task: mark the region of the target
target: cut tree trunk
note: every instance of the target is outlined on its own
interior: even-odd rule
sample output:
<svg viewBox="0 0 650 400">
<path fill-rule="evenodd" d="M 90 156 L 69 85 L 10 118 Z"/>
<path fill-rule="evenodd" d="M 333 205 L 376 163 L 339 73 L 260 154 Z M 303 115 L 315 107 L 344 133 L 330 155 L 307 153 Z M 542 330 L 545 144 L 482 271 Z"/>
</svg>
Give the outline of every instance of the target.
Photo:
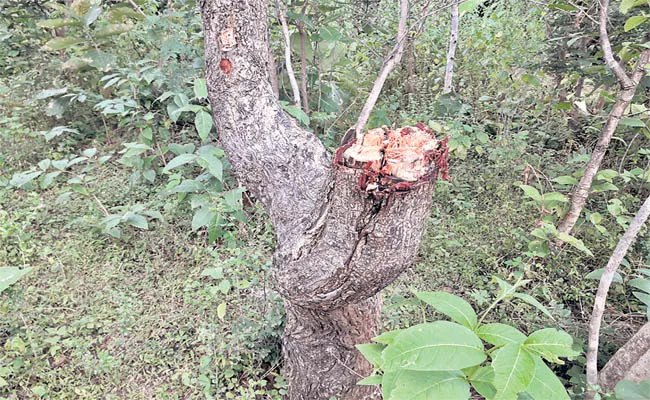
<svg viewBox="0 0 650 400">
<path fill-rule="evenodd" d="M 259 199 L 264 206 L 276 231 L 277 243 L 273 261 L 273 281 L 282 298 L 287 312 L 287 322 L 283 338 L 284 370 L 289 386 L 289 400 L 328 400 L 335 396 L 338 400 L 381 399 L 381 394 L 373 387 L 357 387 L 354 383 L 371 373 L 371 366 L 353 346 L 366 343 L 379 332 L 380 299 L 378 292 L 389 284 L 410 264 L 418 249 L 429 211 L 438 168 L 445 174 L 447 152 L 444 142 L 427 139 L 427 128 L 422 125 L 386 132 L 393 144 L 411 157 L 408 164 L 397 155 L 390 159 L 380 159 L 373 163 L 360 162 L 360 154 L 344 152 L 357 145 L 355 140 L 339 150 L 334 161 L 317 138 L 285 114 L 273 94 L 269 79 L 267 0 L 201 0 L 206 54 L 206 75 L 214 120 L 221 144 L 227 155 L 237 179 Z M 235 43 L 224 44 L 224 31 L 234 31 Z M 389 171 L 398 171 L 405 179 L 390 176 Z"/>
</svg>

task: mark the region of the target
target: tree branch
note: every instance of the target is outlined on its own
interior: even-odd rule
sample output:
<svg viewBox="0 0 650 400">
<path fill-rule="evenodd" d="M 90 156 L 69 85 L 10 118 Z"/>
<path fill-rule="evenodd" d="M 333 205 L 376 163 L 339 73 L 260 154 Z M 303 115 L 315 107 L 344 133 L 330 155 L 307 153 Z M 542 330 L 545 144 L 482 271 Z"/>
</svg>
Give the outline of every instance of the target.
<svg viewBox="0 0 650 400">
<path fill-rule="evenodd" d="M 143 16 L 146 17 L 146 15 L 140 7 L 132 0 L 128 0 L 128 1 L 131 5 L 136 11 L 137 12 Z"/>
<path fill-rule="evenodd" d="M 382 67 L 379 72 L 378 76 L 374 83 L 373 87 L 355 125 L 353 126 L 356 138 L 359 140 L 363 137 L 363 133 L 372 111 L 378 99 L 379 95 L 388 76 L 399 63 L 402 57 L 407 31 L 407 22 L 409 9 L 408 0 L 400 0 L 400 17 L 398 25 L 398 31 L 395 45 L 391 52 L 385 58 Z"/>
<path fill-rule="evenodd" d="M 307 76 L 307 69 L 306 46 L 306 36 L 304 28 L 304 24 L 301 20 L 296 23 L 300 38 L 300 45 L 301 55 L 300 53 L 301 69 L 300 73 L 301 79 L 301 84 L 300 91 L 301 89 L 302 107 L 304 112 L 309 114 L 309 101 L 307 93 L 308 93 Z M 301 10 L 301 15 L 305 16 L 308 4 L 308 0 L 304 0 L 304 3 Z"/>
<path fill-rule="evenodd" d="M 296 106 L 300 107 L 301 105 L 300 91 L 297 82 L 291 61 L 291 49 L 290 36 L 284 8 L 280 0 L 276 0 L 277 11 L 281 26 L 285 42 L 285 63 L 291 86 L 294 97 L 294 102 Z"/>
<path fill-rule="evenodd" d="M 590 399 L 594 399 L 594 392 L 592 388 L 598 384 L 597 361 L 598 354 L 599 334 L 608 291 L 617 270 L 632 243 L 635 239 L 638 233 L 650 214 L 650 195 L 639 210 L 628 228 L 620 240 L 613 253 L 609 261 L 601 278 L 594 302 L 593 310 L 589 328 L 587 360 L 587 381 L 589 385 L 585 398 Z"/>
<path fill-rule="evenodd" d="M 446 94 L 452 92 L 452 84 L 455 55 L 459 31 L 458 23 L 459 25 L 459 11 L 458 2 L 455 2 L 452 7 L 451 16 L 451 28 L 450 41 L 445 74 L 443 94 Z"/>
<path fill-rule="evenodd" d="M 607 31 L 608 13 L 609 0 L 600 0 L 599 26 L 600 40 L 605 60 L 607 65 L 612 71 L 621 86 L 624 90 L 629 88 L 634 84 L 630 78 L 625 72 L 620 64 L 615 59 L 612 52 L 611 45 Z"/>
</svg>

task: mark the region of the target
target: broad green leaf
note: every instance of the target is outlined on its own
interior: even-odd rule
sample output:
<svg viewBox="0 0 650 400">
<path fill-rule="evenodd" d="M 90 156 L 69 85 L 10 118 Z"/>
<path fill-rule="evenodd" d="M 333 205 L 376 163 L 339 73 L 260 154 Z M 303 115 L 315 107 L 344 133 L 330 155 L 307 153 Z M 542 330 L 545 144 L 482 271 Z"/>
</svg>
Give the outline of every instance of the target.
<svg viewBox="0 0 650 400">
<path fill-rule="evenodd" d="M 194 80 L 194 90 L 195 96 L 199 99 L 203 99 L 208 97 L 208 91 L 207 86 L 206 79 L 200 78 L 198 78 Z"/>
<path fill-rule="evenodd" d="M 202 140 L 206 140 L 213 126 L 213 122 L 212 118 L 209 113 L 202 110 L 197 112 L 195 118 L 195 126 L 199 135 Z"/>
<path fill-rule="evenodd" d="M 45 174 L 43 177 L 40 185 L 42 189 L 46 189 L 50 187 L 56 177 L 57 177 L 63 172 L 61 171 L 56 171 Z"/>
<path fill-rule="evenodd" d="M 68 37 L 57 37 L 59 38 L 54 38 L 48 41 L 43 47 L 45 50 L 56 51 L 68 48 L 68 47 L 85 42 L 85 40 L 80 38 Z"/>
<path fill-rule="evenodd" d="M 535 399 L 554 400 L 568 400 L 569 396 L 562 383 L 549 367 L 544 362 L 541 358 L 535 356 L 535 373 L 529 385 L 525 391 Z"/>
<path fill-rule="evenodd" d="M 383 361 L 382 358 L 382 352 L 386 346 L 381 344 L 359 344 L 355 346 L 363 355 L 368 361 L 377 366 L 381 366 Z"/>
<path fill-rule="evenodd" d="M 477 323 L 477 315 L 469 303 L 462 298 L 446 292 L 415 292 L 415 295 L 422 301 L 435 308 L 437 312 L 439 312 L 447 316 L 456 322 L 470 329 L 474 329 Z"/>
<path fill-rule="evenodd" d="M 100 6 L 92 6 L 84 16 L 82 20 L 86 26 L 89 26 L 96 21 L 99 16 L 101 15 L 102 11 L 102 7 Z"/>
<path fill-rule="evenodd" d="M 496 389 L 493 384 L 494 378 L 494 370 L 491 365 L 487 365 L 489 366 L 480 367 L 473 373 L 469 379 L 472 386 L 477 392 L 486 398 L 489 399 L 496 395 Z"/>
<path fill-rule="evenodd" d="M 290 115 L 294 117 L 302 124 L 306 126 L 308 126 L 310 122 L 309 118 L 305 112 L 300 108 L 296 106 L 292 105 L 283 105 L 283 109 Z"/>
<path fill-rule="evenodd" d="M 459 4 L 458 8 L 459 10 L 459 14 L 466 12 L 470 13 L 474 11 L 474 10 L 481 4 L 486 0 L 468 0 Z"/>
<path fill-rule="evenodd" d="M 367 386 L 378 385 L 382 384 L 383 376 L 381 375 L 372 375 L 370 376 L 365 378 L 361 380 L 356 383 L 358 385 Z"/>
<path fill-rule="evenodd" d="M 526 340 L 526 335 L 513 327 L 505 324 L 497 323 L 490 323 L 492 324 L 481 325 L 476 331 L 477 335 L 482 339 L 487 342 L 494 345 L 521 344 Z"/>
<path fill-rule="evenodd" d="M 227 303 L 223 302 L 219 304 L 217 308 L 217 314 L 219 319 L 223 319 L 225 317 L 226 311 L 226 304 Z"/>
<path fill-rule="evenodd" d="M 221 181 L 223 178 L 223 165 L 222 161 L 218 158 L 210 154 L 202 154 L 197 161 L 199 165 L 207 169 L 209 173 L 219 180 Z"/>
<path fill-rule="evenodd" d="M 640 15 L 636 15 L 631 17 L 626 20 L 624 27 L 624 32 L 628 32 L 643 23 L 648 19 L 648 17 Z"/>
<path fill-rule="evenodd" d="M 458 370 L 482 363 L 486 358 L 481 340 L 469 329 L 461 325 L 445 321 L 436 321 L 436 322 L 417 325 L 402 331 L 395 337 L 393 342 L 383 352 L 384 361 L 383 370 L 388 371 L 401 368 L 424 371 L 447 371 Z"/>
<path fill-rule="evenodd" d="M 232 286 L 231 282 L 229 280 L 225 279 L 220 282 L 218 286 L 220 291 L 224 294 L 227 294 L 230 290 Z"/>
<path fill-rule="evenodd" d="M 35 97 L 35 98 L 39 100 L 61 95 L 67 93 L 68 89 L 67 87 L 63 87 L 65 88 L 53 89 L 43 90 L 37 93 Z"/>
<path fill-rule="evenodd" d="M 395 337 L 405 330 L 401 329 L 395 329 L 397 330 L 388 331 L 383 333 L 378 336 L 374 337 L 372 340 L 376 342 L 388 345 L 392 344 L 394 341 Z"/>
<path fill-rule="evenodd" d="M 17 188 L 26 188 L 27 184 L 40 176 L 44 171 L 36 171 L 34 172 L 26 172 L 18 173 L 14 174 L 9 182 L 10 185 Z"/>
<path fill-rule="evenodd" d="M 545 193 L 543 196 L 543 201 L 546 202 L 567 202 L 568 200 L 566 196 L 558 192 L 551 192 L 549 193 Z"/>
<path fill-rule="evenodd" d="M 0 294 L 10 286 L 15 283 L 21 278 L 32 270 L 32 267 L 24 268 L 22 270 L 16 267 L 0 267 Z"/>
<path fill-rule="evenodd" d="M 194 162 L 197 158 L 198 157 L 194 154 L 182 154 L 169 161 L 163 170 L 162 173 L 167 172 L 173 169 L 191 162 Z"/>
<path fill-rule="evenodd" d="M 650 319 L 650 294 L 648 294 L 640 292 L 633 292 L 633 295 L 642 302 L 646 305 L 647 309 L 646 313 L 648 314 L 648 319 Z"/>
<path fill-rule="evenodd" d="M 497 394 L 494 399 L 503 400 L 516 400 L 519 392 L 524 392 L 532 380 L 535 372 L 535 361 L 532 355 L 525 350 L 522 345 L 514 344 L 508 344 L 493 353 L 493 359 L 492 366 L 494 370 L 494 379 L 493 383 L 497 391 Z"/>
<path fill-rule="evenodd" d="M 533 306 L 539 310 L 547 316 L 552 319 L 554 319 L 552 315 L 548 309 L 536 299 L 532 296 L 525 293 L 515 293 L 513 297 L 518 298 Z"/>
<path fill-rule="evenodd" d="M 191 226 L 193 232 L 202 227 L 206 227 L 210 225 L 211 222 L 218 213 L 211 207 L 207 206 L 205 207 L 201 207 L 194 213 Z"/>
<path fill-rule="evenodd" d="M 564 185 L 576 185 L 580 182 L 577 179 L 571 176 L 567 175 L 563 176 L 557 177 L 551 180 L 554 182 Z"/>
<path fill-rule="evenodd" d="M 145 230 L 148 229 L 148 223 L 146 217 L 145 217 L 141 215 L 131 213 L 127 213 L 126 216 L 125 223 L 134 227 Z"/>
<path fill-rule="evenodd" d="M 531 186 L 527 185 L 519 185 L 520 188 L 524 191 L 524 195 L 536 201 L 540 201 L 542 200 L 542 196 L 541 195 L 537 189 Z"/>
<path fill-rule="evenodd" d="M 467 400 L 470 395 L 469 385 L 465 379 L 465 375 L 458 371 L 437 371 L 433 372 L 425 371 L 415 371 L 405 370 L 398 374 L 398 378 L 395 380 L 394 387 L 387 400 L 438 400 L 442 399 L 449 400 Z"/>
<path fill-rule="evenodd" d="M 621 3 L 620 7 L 620 11 L 624 14 L 628 12 L 629 10 L 630 9 L 640 4 L 644 4 L 643 3 L 648 0 L 622 0 Z"/>
<path fill-rule="evenodd" d="M 621 380 L 615 387 L 615 392 L 617 400 L 650 400 L 650 381 L 644 381 L 637 383 L 627 380 Z"/>
<path fill-rule="evenodd" d="M 650 269 L 646 268 L 639 268 L 635 271 L 637 272 L 645 275 L 649 277 L 650 277 Z"/>
<path fill-rule="evenodd" d="M 222 267 L 216 267 L 214 268 L 209 268 L 202 271 L 201 276 L 208 276 L 214 279 L 222 279 L 224 276 Z"/>
<path fill-rule="evenodd" d="M 524 343 L 525 349 L 541 356 L 551 362 L 562 364 L 564 363 L 557 357 L 571 357 L 576 356 L 580 353 L 572 349 L 573 343 L 573 338 L 567 333 L 554 328 L 547 328 L 535 332 L 530 335 Z"/>
<path fill-rule="evenodd" d="M 600 268 L 591 272 L 584 277 L 587 279 L 591 279 L 600 280 L 601 278 L 603 273 L 605 272 L 605 268 Z M 615 272 L 613 279 L 614 284 L 615 283 L 623 283 L 623 279 L 619 272 Z"/>
<path fill-rule="evenodd" d="M 593 253 L 584 245 L 583 241 L 572 236 L 564 232 L 557 233 L 557 238 L 563 242 L 567 243 L 572 246 L 586 254 L 593 257 Z"/>
<path fill-rule="evenodd" d="M 630 280 L 628 283 L 629 285 L 643 291 L 647 293 L 650 293 L 650 280 L 642 278 L 637 278 Z"/>
</svg>

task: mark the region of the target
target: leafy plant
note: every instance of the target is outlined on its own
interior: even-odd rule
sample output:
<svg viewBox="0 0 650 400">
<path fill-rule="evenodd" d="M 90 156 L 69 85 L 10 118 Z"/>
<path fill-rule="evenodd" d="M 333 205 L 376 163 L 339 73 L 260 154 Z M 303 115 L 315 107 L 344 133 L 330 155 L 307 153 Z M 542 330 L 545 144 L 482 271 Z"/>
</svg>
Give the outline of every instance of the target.
<svg viewBox="0 0 650 400">
<path fill-rule="evenodd" d="M 471 305 L 461 298 L 446 292 L 415 292 L 416 297 L 450 319 L 454 322 L 440 320 L 416 325 L 409 328 L 387 332 L 373 339 L 377 343 L 357 345 L 358 350 L 376 367 L 376 372 L 371 376 L 360 381 L 361 385 L 381 385 L 384 399 L 390 400 L 413 399 L 469 399 L 470 387 L 487 399 L 517 399 L 526 394 L 534 398 L 555 399 L 569 399 L 568 395 L 562 383 L 545 362 L 564 364 L 560 357 L 576 357 L 579 353 L 573 349 L 573 339 L 569 334 L 554 328 L 541 329 L 526 335 L 514 327 L 500 323 L 484 323 L 486 316 L 501 302 L 517 298 L 535 306 L 546 314 L 551 315 L 544 306 L 531 296 L 516 291 L 530 281 L 519 278 L 513 285 L 497 277 L 492 277 L 499 287 L 496 297 L 479 318 Z"/>
</svg>

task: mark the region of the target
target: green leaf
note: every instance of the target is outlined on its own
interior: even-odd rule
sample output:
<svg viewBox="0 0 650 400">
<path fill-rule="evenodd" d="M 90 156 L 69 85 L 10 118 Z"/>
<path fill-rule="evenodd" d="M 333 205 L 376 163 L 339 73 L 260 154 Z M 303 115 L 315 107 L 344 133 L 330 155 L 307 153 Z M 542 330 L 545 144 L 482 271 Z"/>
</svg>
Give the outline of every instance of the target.
<svg viewBox="0 0 650 400">
<path fill-rule="evenodd" d="M 650 280 L 642 278 L 637 278 L 630 280 L 628 283 L 629 285 L 643 291 L 647 293 L 650 293 Z"/>
<path fill-rule="evenodd" d="M 591 272 L 584 277 L 587 279 L 601 280 L 602 275 L 605 271 L 605 268 L 600 268 Z M 613 279 L 614 284 L 615 283 L 621 283 L 622 285 L 623 281 L 622 277 L 619 272 L 615 272 Z"/>
<path fill-rule="evenodd" d="M 617 400 L 646 400 L 650 399 L 650 381 L 644 381 L 637 383 L 627 380 L 621 380 L 615 387 L 615 392 Z"/>
<path fill-rule="evenodd" d="M 214 268 L 209 268 L 202 271 L 201 276 L 208 276 L 214 279 L 222 279 L 224 276 L 222 267 L 216 267 Z"/>
<path fill-rule="evenodd" d="M 527 185 L 519 185 L 519 186 L 524 192 L 525 197 L 528 197 L 536 201 L 541 202 L 542 198 L 542 197 L 538 190 L 535 188 L 531 186 Z"/>
<path fill-rule="evenodd" d="M 459 14 L 466 12 L 470 13 L 474 11 L 474 10 L 481 4 L 486 0 L 468 0 L 459 4 L 458 8 L 459 10 Z"/>
<path fill-rule="evenodd" d="M 209 113 L 206 112 L 202 110 L 197 112 L 195 118 L 195 126 L 198 132 L 199 136 L 202 140 L 206 140 L 213 126 L 213 122 L 212 118 Z"/>
<path fill-rule="evenodd" d="M 543 194 L 543 202 L 567 202 L 568 200 L 566 196 L 558 192 L 552 192 L 548 193 Z"/>
<path fill-rule="evenodd" d="M 381 366 L 383 361 L 382 358 L 382 352 L 386 346 L 381 344 L 359 344 L 355 346 L 363 355 L 368 361 L 377 366 Z"/>
<path fill-rule="evenodd" d="M 68 48 L 74 45 L 85 42 L 85 40 L 80 38 L 68 37 L 58 37 L 50 40 L 43 46 L 44 50 L 57 51 Z"/>
<path fill-rule="evenodd" d="M 593 253 L 584 245 L 583 241 L 572 236 L 564 232 L 560 232 L 556 235 L 558 239 L 572 246 L 586 254 L 593 257 Z"/>
<path fill-rule="evenodd" d="M 372 375 L 370 376 L 365 378 L 361 380 L 356 383 L 357 385 L 366 386 L 378 385 L 382 384 L 383 376 L 381 375 Z"/>
<path fill-rule="evenodd" d="M 447 316 L 456 322 L 470 329 L 474 329 L 477 324 L 477 315 L 469 303 L 462 298 L 446 292 L 415 292 L 415 295 L 422 301 L 435 308 L 437 312 L 439 312 Z"/>
<path fill-rule="evenodd" d="M 100 6 L 92 6 L 84 16 L 82 19 L 85 25 L 88 26 L 95 22 L 102 12 L 102 7 Z"/>
<path fill-rule="evenodd" d="M 201 154 L 198 160 L 198 164 L 204 168 L 206 168 L 210 174 L 219 180 L 223 180 L 223 165 L 222 161 L 218 158 L 210 154 Z"/>
<path fill-rule="evenodd" d="M 61 95 L 67 93 L 68 89 L 67 87 L 63 87 L 65 88 L 53 89 L 43 90 L 37 93 L 35 97 L 36 99 L 40 100 Z"/>
<path fill-rule="evenodd" d="M 182 154 L 169 161 L 163 170 L 162 173 L 167 172 L 173 169 L 191 162 L 194 162 L 197 158 L 198 157 L 194 154 Z"/>
<path fill-rule="evenodd" d="M 203 99 L 208 97 L 208 91 L 207 86 L 206 79 L 200 78 L 198 78 L 194 80 L 194 90 L 195 96 L 199 99 Z"/>
<path fill-rule="evenodd" d="M 24 268 L 22 270 L 16 267 L 0 267 L 0 294 L 9 287 L 15 283 L 21 278 L 32 270 L 32 267 Z"/>
<path fill-rule="evenodd" d="M 148 229 L 148 223 L 146 217 L 137 214 L 131 213 L 127 213 L 125 222 L 127 224 L 140 229 L 144 229 L 144 230 Z"/>
<path fill-rule="evenodd" d="M 528 337 L 524 343 L 525 349 L 541 356 L 552 363 L 565 364 L 557 357 L 574 357 L 580 354 L 573 349 L 573 338 L 567 333 L 554 328 L 546 328 L 533 333 Z"/>
<path fill-rule="evenodd" d="M 374 337 L 372 340 L 376 342 L 388 345 L 394 343 L 394 338 L 398 335 L 405 330 L 401 329 L 395 329 L 397 330 L 388 331 L 383 333 L 378 336 Z"/>
<path fill-rule="evenodd" d="M 205 207 L 201 207 L 194 213 L 191 226 L 193 232 L 195 231 L 205 226 L 205 227 L 209 226 L 211 222 L 218 213 L 211 207 L 207 206 Z"/>
<path fill-rule="evenodd" d="M 647 20 L 646 16 L 637 15 L 631 17 L 626 20 L 624 27 L 624 32 L 628 32 L 643 23 Z"/>
<path fill-rule="evenodd" d="M 481 325 L 476 331 L 477 335 L 482 339 L 487 342 L 494 345 L 521 344 L 526 340 L 526 335 L 515 328 L 506 324 L 496 323 L 490 323 L 492 324 Z"/>
<path fill-rule="evenodd" d="M 547 316 L 552 319 L 554 319 L 552 315 L 548 309 L 536 299 L 532 296 L 525 293 L 515 293 L 513 297 L 518 298 L 533 306 L 539 310 Z"/>
<path fill-rule="evenodd" d="M 566 175 L 564 176 L 557 177 L 551 180 L 554 182 L 564 185 L 576 185 L 580 182 L 578 180 L 571 176 Z"/>
<path fill-rule="evenodd" d="M 401 368 L 424 371 L 449 371 L 462 369 L 482 363 L 486 357 L 483 351 L 483 344 L 474 332 L 461 325 L 445 321 L 436 321 L 436 322 L 417 325 L 402 331 L 395 337 L 394 342 L 385 349 L 383 355 L 384 359 L 383 370 L 388 371 Z"/>
<path fill-rule="evenodd" d="M 18 173 L 14 174 L 9 182 L 10 185 L 17 188 L 22 188 L 22 189 L 26 188 L 27 184 L 40 176 L 44 171 L 36 171 L 34 172 L 26 172 Z"/>
<path fill-rule="evenodd" d="M 491 365 L 488 366 L 480 367 L 472 374 L 469 380 L 472 386 L 477 392 L 486 398 L 489 399 L 493 398 L 496 394 L 496 389 L 493 384 L 494 378 L 494 370 Z"/>
<path fill-rule="evenodd" d="M 458 371 L 438 371 L 434 372 L 422 371 L 407 371 L 400 371 L 394 384 L 394 388 L 391 392 L 387 400 L 438 400 L 442 399 L 449 400 L 467 400 L 470 395 L 469 385 L 465 379 L 465 375 Z"/>
<path fill-rule="evenodd" d="M 493 353 L 493 359 L 492 366 L 494 370 L 494 379 L 493 383 L 497 391 L 495 399 L 504 400 L 516 400 L 518 393 L 526 390 L 533 378 L 535 371 L 535 360 L 521 345 L 515 344 L 508 344 Z"/>
<path fill-rule="evenodd" d="M 290 115 L 294 117 L 302 124 L 306 126 L 308 126 L 310 122 L 309 118 L 305 112 L 300 108 L 296 106 L 292 105 L 282 105 L 283 109 Z"/>
<path fill-rule="evenodd" d="M 227 303 L 223 302 L 219 304 L 217 308 L 217 314 L 219 319 L 223 319 L 225 317 L 226 309 L 226 304 Z"/>
<path fill-rule="evenodd" d="M 562 383 L 549 367 L 545 364 L 543 360 L 538 357 L 535 357 L 535 373 L 526 391 L 529 394 L 535 399 L 554 400 L 568 400 L 569 396 Z"/>
<path fill-rule="evenodd" d="M 227 294 L 230 290 L 232 286 L 231 282 L 229 280 L 225 279 L 220 282 L 218 286 L 220 291 L 224 294 Z"/>
</svg>

